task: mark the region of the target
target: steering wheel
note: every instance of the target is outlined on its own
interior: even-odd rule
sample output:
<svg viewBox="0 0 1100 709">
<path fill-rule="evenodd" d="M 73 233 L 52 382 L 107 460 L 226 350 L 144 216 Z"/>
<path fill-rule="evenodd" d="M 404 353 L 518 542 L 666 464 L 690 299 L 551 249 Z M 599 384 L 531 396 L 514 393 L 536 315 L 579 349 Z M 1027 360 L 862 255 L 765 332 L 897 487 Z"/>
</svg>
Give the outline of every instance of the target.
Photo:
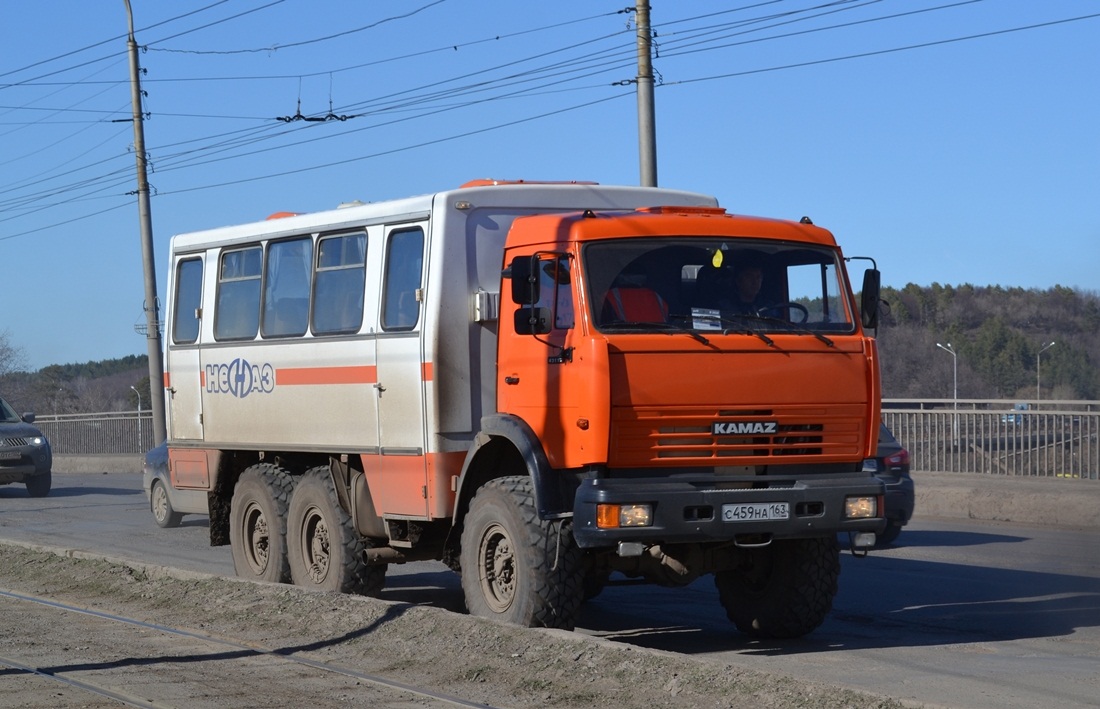
<svg viewBox="0 0 1100 709">
<path fill-rule="evenodd" d="M 779 317 L 783 316 L 791 322 L 795 324 L 802 324 L 807 322 L 809 318 L 809 314 L 808 310 L 804 305 L 794 302 L 786 302 L 766 306 L 759 309 L 757 314 L 773 317 Z M 792 311 L 800 313 L 801 317 L 798 319 L 792 318 Z"/>
</svg>

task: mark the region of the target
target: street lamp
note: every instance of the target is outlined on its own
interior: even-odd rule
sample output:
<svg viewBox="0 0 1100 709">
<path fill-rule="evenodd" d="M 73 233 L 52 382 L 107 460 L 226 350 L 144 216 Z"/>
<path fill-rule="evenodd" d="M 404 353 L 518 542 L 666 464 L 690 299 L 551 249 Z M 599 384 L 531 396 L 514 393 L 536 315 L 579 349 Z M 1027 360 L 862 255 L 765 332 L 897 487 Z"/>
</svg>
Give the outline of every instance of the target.
<svg viewBox="0 0 1100 709">
<path fill-rule="evenodd" d="M 958 442 L 958 412 L 957 403 L 958 397 L 957 354 L 950 342 L 945 346 L 937 342 L 935 346 L 951 354 L 953 361 L 953 399 L 954 405 L 953 428 L 954 443 L 957 448 Z"/>
<path fill-rule="evenodd" d="M 1041 354 L 1055 345 L 1056 341 L 1051 341 L 1051 342 L 1044 344 L 1037 353 L 1037 386 L 1036 401 L 1038 402 L 1041 397 L 1041 383 L 1040 374 Z"/>
<path fill-rule="evenodd" d="M 132 389 L 137 397 L 138 405 L 138 422 L 139 444 L 139 448 L 142 444 L 143 439 L 142 432 L 142 422 L 141 418 L 142 404 L 142 399 L 139 391 L 133 386 L 129 387 Z"/>
</svg>

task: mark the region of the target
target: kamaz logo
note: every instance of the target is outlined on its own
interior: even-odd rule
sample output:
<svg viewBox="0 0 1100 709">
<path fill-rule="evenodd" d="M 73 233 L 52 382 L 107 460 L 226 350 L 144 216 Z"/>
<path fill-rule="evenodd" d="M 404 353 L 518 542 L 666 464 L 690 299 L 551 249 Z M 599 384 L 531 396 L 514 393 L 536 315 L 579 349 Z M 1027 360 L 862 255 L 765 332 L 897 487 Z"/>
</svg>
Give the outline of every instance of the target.
<svg viewBox="0 0 1100 709">
<path fill-rule="evenodd" d="M 778 426 L 777 422 L 771 421 L 756 421 L 754 422 L 714 422 L 712 425 L 712 435 L 768 435 L 778 433 Z"/>
</svg>

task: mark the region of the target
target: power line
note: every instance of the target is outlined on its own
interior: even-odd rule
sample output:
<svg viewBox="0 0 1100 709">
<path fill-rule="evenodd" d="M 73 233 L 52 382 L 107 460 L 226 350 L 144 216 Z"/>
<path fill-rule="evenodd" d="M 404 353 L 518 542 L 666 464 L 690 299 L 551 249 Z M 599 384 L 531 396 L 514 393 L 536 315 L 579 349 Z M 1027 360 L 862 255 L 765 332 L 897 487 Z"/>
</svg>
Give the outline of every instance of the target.
<svg viewBox="0 0 1100 709">
<path fill-rule="evenodd" d="M 839 62 L 932 47 L 1037 29 L 1086 20 L 1100 17 L 1100 12 L 1076 17 L 993 31 L 940 40 L 936 40 L 904 46 L 827 58 L 787 64 L 764 68 L 734 72 L 669 82 L 663 85 L 682 85 L 784 70 Z"/>
<path fill-rule="evenodd" d="M 17 74 L 27 70 L 84 52 L 106 44 L 127 39 L 127 33 L 116 35 L 102 41 L 46 59 L 38 61 L 24 67 L 0 73 L 0 77 Z M 139 31 L 147 31 L 168 23 L 174 22 L 211 9 L 230 0 L 218 0 L 212 4 L 168 19 L 143 28 Z M 125 54 L 121 51 L 77 66 L 82 66 Z M 0 85 L 0 89 L 22 85 L 37 79 L 30 79 L 25 81 Z M 71 67 L 53 72 L 43 76 L 50 76 L 69 71 L 77 67 Z"/>
<path fill-rule="evenodd" d="M 224 55 L 258 53 L 268 53 L 283 49 L 299 47 L 332 40 L 371 29 L 387 23 L 411 17 L 447 0 L 436 0 L 404 14 L 388 17 L 365 26 L 318 38 L 259 48 L 228 50 L 187 50 L 150 47 L 150 51 L 155 51 L 201 55 Z M 159 43 L 168 40 L 158 40 Z"/>
<path fill-rule="evenodd" d="M 544 118 L 577 110 L 632 95 L 631 93 L 624 93 L 542 113 L 490 126 L 484 127 L 404 146 L 349 158 L 285 171 L 214 184 L 162 192 L 162 196 L 173 195 L 259 181 L 303 173 L 371 159 L 452 141 L 476 135 L 524 124 Z"/>
<path fill-rule="evenodd" d="M 444 112 L 483 104 L 490 101 L 512 100 L 567 85 L 571 82 L 616 70 L 619 55 L 627 57 L 633 53 L 633 48 L 612 47 L 562 59 L 490 79 L 492 73 L 579 49 L 584 46 L 614 39 L 620 32 L 499 64 L 492 67 L 355 103 L 338 110 L 361 109 L 364 116 L 416 111 L 412 118 L 423 118 Z M 355 133 L 380 128 L 399 120 L 395 118 L 366 126 L 335 132 L 321 136 L 298 134 L 297 130 L 315 127 L 311 125 L 283 130 L 262 126 L 180 141 L 160 146 L 157 150 L 191 145 L 195 147 L 159 158 L 162 172 L 175 171 L 271 151 L 300 147 L 317 141 L 346 138 Z M 277 173 L 161 192 L 162 196 L 216 188 L 291 175 L 305 171 L 317 170 L 455 140 L 583 108 L 627 95 L 618 93 L 572 106 L 494 125 L 355 157 Z M 694 53 L 772 39 L 776 39 L 846 27 L 970 4 L 981 0 L 969 0 L 940 6 L 774 36 L 717 45 L 733 35 L 714 37 L 714 25 L 676 33 L 675 41 L 668 36 L 661 57 L 668 59 Z M 780 65 L 771 67 L 678 80 L 664 85 L 686 84 L 842 61 L 996 36 L 1096 18 L 1099 14 L 1094 14 L 969 35 L 835 57 Z M 104 186 L 122 184 L 105 175 L 97 185 L 94 178 L 74 184 L 84 191 L 79 199 L 104 199 L 109 197 L 95 197 L 96 190 L 112 189 Z M 285 144 L 248 152 L 241 152 L 249 146 L 272 140 L 284 140 Z M 817 5 L 816 10 L 829 7 L 852 9 L 872 4 L 849 2 Z M 606 85 L 562 88 L 558 92 L 597 89 L 608 90 Z M 69 221 L 4 237 L 8 239 L 70 223 Z M 38 199 L 47 199 L 59 193 L 60 189 L 37 193 Z M 215 160 L 207 159 L 219 152 L 228 153 L 237 152 Z M 192 114 L 158 114 L 165 116 L 192 117 Z M 754 30 L 774 29 L 787 21 Z M 765 18 L 754 18 L 740 23 L 759 22 Z M 398 56 L 373 62 L 397 61 Z M 765 2 L 749 7 L 761 7 L 773 3 Z M 706 32 L 712 37 L 700 42 Z M 689 23 L 686 18 L 672 23 Z M 485 80 L 467 81 L 483 76 Z M 24 208 L 34 201 L 22 202 Z M 441 88 L 447 82 L 455 86 Z M 497 92 L 491 96 L 482 95 L 488 92 Z M 694 38 L 695 44 L 686 44 Z"/>
</svg>

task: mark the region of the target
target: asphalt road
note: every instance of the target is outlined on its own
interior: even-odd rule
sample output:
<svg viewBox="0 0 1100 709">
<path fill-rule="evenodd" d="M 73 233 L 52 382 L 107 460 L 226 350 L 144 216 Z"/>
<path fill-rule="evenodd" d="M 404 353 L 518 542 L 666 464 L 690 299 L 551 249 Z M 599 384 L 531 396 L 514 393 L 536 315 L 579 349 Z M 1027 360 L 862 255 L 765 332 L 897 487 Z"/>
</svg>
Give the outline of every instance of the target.
<svg viewBox="0 0 1100 709">
<path fill-rule="evenodd" d="M 711 580 L 703 579 L 683 590 L 615 584 L 586 606 L 578 632 L 629 643 L 940 706 L 1000 709 L 1036 707 L 1100 707 L 1100 530 L 1087 527 L 1030 526 L 1012 523 L 918 517 L 902 534 L 896 546 L 859 559 L 845 553 L 835 611 L 821 628 L 807 638 L 779 643 L 753 641 L 737 633 L 725 618 Z M 33 500 L 21 486 L 0 486 L 0 538 L 209 573 L 233 575 L 228 547 L 209 547 L 205 516 L 187 517 L 180 529 L 159 529 L 151 519 L 138 474 L 56 474 L 51 496 Z M 439 564 L 421 563 L 391 567 L 384 599 L 462 610 L 459 578 Z"/>
</svg>

